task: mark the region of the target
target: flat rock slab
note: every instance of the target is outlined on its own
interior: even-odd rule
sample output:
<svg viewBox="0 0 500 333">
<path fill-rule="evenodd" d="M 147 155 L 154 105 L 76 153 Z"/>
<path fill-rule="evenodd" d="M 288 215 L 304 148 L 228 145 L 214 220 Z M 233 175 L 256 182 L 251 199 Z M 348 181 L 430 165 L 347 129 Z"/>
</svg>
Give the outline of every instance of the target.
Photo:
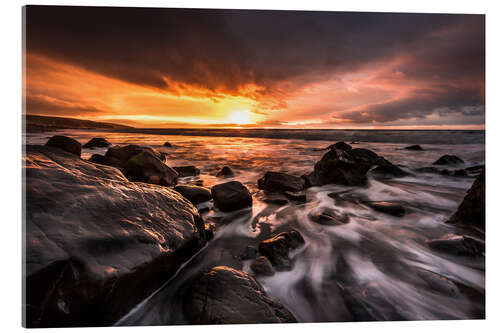
<svg viewBox="0 0 500 333">
<path fill-rule="evenodd" d="M 398 217 L 400 217 L 404 216 L 406 212 L 405 208 L 401 205 L 393 202 L 383 201 L 366 201 L 362 203 L 377 211 L 390 215 Z"/>
<path fill-rule="evenodd" d="M 26 191 L 26 228 L 25 232 L 26 260 L 26 327 L 99 326 L 112 324 L 171 277 L 179 267 L 205 244 L 204 225 L 195 207 L 178 193 L 165 187 L 128 181 L 118 169 L 89 162 L 57 148 L 41 146 L 27 146 L 24 158 L 26 175 L 23 180 Z"/>
<path fill-rule="evenodd" d="M 184 299 L 183 307 L 185 316 L 189 323 L 194 324 L 247 324 L 270 323 L 292 323 L 297 321 L 292 313 L 277 301 L 267 295 L 260 283 L 247 273 L 224 266 L 218 266 L 213 268 L 208 272 L 201 275 L 192 285 Z"/>
</svg>

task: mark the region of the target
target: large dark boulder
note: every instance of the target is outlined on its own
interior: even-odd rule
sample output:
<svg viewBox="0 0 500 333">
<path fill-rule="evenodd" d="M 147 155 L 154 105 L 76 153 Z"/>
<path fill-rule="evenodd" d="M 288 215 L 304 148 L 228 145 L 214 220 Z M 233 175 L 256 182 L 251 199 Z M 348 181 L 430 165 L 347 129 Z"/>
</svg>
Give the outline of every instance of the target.
<svg viewBox="0 0 500 333">
<path fill-rule="evenodd" d="M 295 249 L 303 245 L 305 242 L 301 234 L 297 231 L 293 229 L 289 231 L 281 233 L 263 241 L 259 245 L 259 251 L 262 255 L 267 257 L 277 271 L 292 270 L 292 262 L 289 256 L 290 249 Z"/>
<path fill-rule="evenodd" d="M 326 149 L 330 150 L 333 149 L 337 149 L 345 151 L 353 149 L 352 148 L 352 146 L 342 141 L 341 141 L 327 147 Z"/>
<path fill-rule="evenodd" d="M 476 179 L 459 206 L 457 210 L 449 220 L 449 223 L 478 227 L 484 230 L 485 228 L 485 172 L 484 168 L 480 175 Z"/>
<path fill-rule="evenodd" d="M 234 174 L 231 168 L 227 166 L 224 166 L 216 175 L 216 177 L 221 178 L 230 178 L 234 177 Z"/>
<path fill-rule="evenodd" d="M 212 195 L 210 190 L 204 187 L 199 186 L 179 185 L 174 187 L 174 190 L 178 192 L 186 198 L 192 203 L 196 205 L 200 203 L 208 201 L 212 199 Z"/>
<path fill-rule="evenodd" d="M 284 191 L 297 192 L 303 190 L 305 181 L 302 178 L 287 174 L 279 172 L 267 172 L 264 176 L 258 180 L 258 188 L 261 189 L 272 192 L 286 192 Z"/>
<path fill-rule="evenodd" d="M 245 208 L 252 207 L 252 197 L 250 193 L 246 187 L 241 183 L 237 181 L 232 181 L 225 183 L 216 185 L 211 188 L 212 197 L 217 208 L 222 211 L 233 211 Z"/>
<path fill-rule="evenodd" d="M 199 169 L 194 166 L 174 166 L 173 168 L 179 175 L 179 177 L 191 177 L 196 176 L 200 174 L 200 169 Z"/>
<path fill-rule="evenodd" d="M 386 159 L 367 149 L 359 148 L 344 151 L 337 149 L 333 149 L 326 153 L 314 166 L 314 171 L 310 174 L 305 176 L 306 186 L 319 186 L 332 183 L 337 184 L 350 186 L 363 185 L 367 183 L 367 172 L 373 167 L 379 165 L 392 165 Z"/>
<path fill-rule="evenodd" d="M 463 164 L 464 162 L 463 160 L 458 157 L 454 155 L 443 155 L 437 160 L 432 164 L 435 165 L 450 165 Z"/>
<path fill-rule="evenodd" d="M 153 154 L 148 151 L 143 151 L 131 157 L 125 164 L 124 168 L 129 179 L 148 183 L 166 186 L 171 186 L 177 184 L 178 177 L 178 173 L 164 163 Z"/>
<path fill-rule="evenodd" d="M 434 239 L 427 241 L 427 245 L 432 249 L 450 254 L 456 255 L 475 256 L 483 254 L 485 250 L 485 246 L 484 242 L 480 240 L 473 237 L 462 235 L 449 234 L 437 239 Z"/>
<path fill-rule="evenodd" d="M 40 146 L 27 146 L 24 156 L 26 175 L 23 179 L 26 196 L 26 206 L 24 243 L 26 251 L 25 272 L 26 284 L 25 325 L 30 327 L 93 326 L 111 325 L 158 288 L 174 274 L 180 266 L 205 244 L 204 224 L 195 207 L 178 193 L 165 187 L 128 181 L 118 169 L 93 163 L 56 148 Z"/>
<path fill-rule="evenodd" d="M 93 138 L 83 145 L 83 148 L 103 148 L 108 147 L 112 144 L 104 138 L 96 137 L 97 138 Z"/>
<path fill-rule="evenodd" d="M 190 324 L 247 324 L 270 323 L 292 323 L 297 321 L 292 313 L 274 299 L 269 297 L 258 281 L 248 273 L 223 266 L 213 267 L 209 272 L 203 274 L 193 283 L 184 299 L 183 306 L 184 315 Z"/>
<path fill-rule="evenodd" d="M 45 145 L 51 147 L 56 147 L 80 157 L 82 148 L 81 144 L 77 141 L 71 138 L 65 136 L 57 135 L 50 138 Z"/>
</svg>

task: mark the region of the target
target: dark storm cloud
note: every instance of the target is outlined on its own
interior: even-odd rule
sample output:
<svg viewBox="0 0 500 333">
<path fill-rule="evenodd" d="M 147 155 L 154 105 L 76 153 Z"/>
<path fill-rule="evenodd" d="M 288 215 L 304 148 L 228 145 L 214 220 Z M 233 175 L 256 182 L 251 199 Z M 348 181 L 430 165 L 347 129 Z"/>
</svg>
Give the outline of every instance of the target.
<svg viewBox="0 0 500 333">
<path fill-rule="evenodd" d="M 76 113 L 80 115 L 94 115 L 105 112 L 105 111 L 97 108 L 93 106 L 83 104 L 75 101 L 71 101 L 52 98 L 45 96 L 26 96 L 26 109 L 30 111 L 30 114 L 36 114 L 43 115 L 47 114 L 54 115 L 65 115 L 72 114 Z"/>
<path fill-rule="evenodd" d="M 260 88 L 250 96 L 257 99 L 268 96 L 279 98 L 278 107 L 286 107 L 286 94 L 308 83 L 330 77 L 368 68 L 398 57 L 405 59 L 397 70 L 404 74 L 406 80 L 416 80 L 435 89 L 431 96 L 415 92 L 408 99 L 367 107 L 365 111 L 374 113 L 372 120 L 389 121 L 402 112 L 410 116 L 428 114 L 438 107 L 456 108 L 484 104 L 484 15 L 442 15 L 420 14 L 309 12 L 119 8 L 27 6 L 27 51 L 126 81 L 169 91 L 178 91 L 192 86 L 212 92 L 238 94 L 245 85 L 251 83 Z M 454 84 L 455 88 L 450 93 L 449 84 Z M 353 121 L 358 121 L 356 114 L 351 114 Z"/>
</svg>

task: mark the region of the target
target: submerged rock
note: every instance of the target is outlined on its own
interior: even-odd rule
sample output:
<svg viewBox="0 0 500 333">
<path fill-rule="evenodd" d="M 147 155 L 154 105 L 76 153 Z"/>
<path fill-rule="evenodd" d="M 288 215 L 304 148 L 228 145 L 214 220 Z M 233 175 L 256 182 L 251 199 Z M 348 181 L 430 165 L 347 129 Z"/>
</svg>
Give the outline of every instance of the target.
<svg viewBox="0 0 500 333">
<path fill-rule="evenodd" d="M 301 234 L 297 231 L 292 229 L 291 231 L 281 233 L 271 238 L 262 241 L 259 245 L 259 251 L 262 255 L 267 257 L 277 271 L 290 270 L 292 267 L 292 263 L 289 254 L 290 249 L 296 249 L 305 243 L 305 242 Z"/>
<path fill-rule="evenodd" d="M 459 206 L 457 210 L 449 220 L 448 222 L 463 225 L 479 227 L 484 230 L 485 226 L 485 173 L 484 168 L 480 175 L 476 179 Z"/>
<path fill-rule="evenodd" d="M 59 135 L 57 135 L 50 138 L 45 145 L 51 147 L 56 147 L 80 157 L 81 155 L 82 146 L 81 145 L 78 141 L 68 137 Z"/>
<path fill-rule="evenodd" d="M 251 262 L 250 267 L 255 274 L 256 275 L 271 276 L 275 274 L 275 271 L 272 265 L 268 259 L 268 258 L 264 256 L 260 256 L 255 259 Z"/>
<path fill-rule="evenodd" d="M 96 137 L 97 138 L 93 138 L 85 144 L 84 143 L 83 148 L 103 148 L 108 147 L 112 144 L 104 138 Z"/>
<path fill-rule="evenodd" d="M 309 219 L 314 222 L 322 225 L 331 226 L 336 226 L 345 224 L 349 222 L 349 217 L 345 215 L 338 214 L 336 210 L 325 208 L 315 212 L 311 212 L 309 215 Z"/>
<path fill-rule="evenodd" d="M 210 190 L 204 187 L 199 186 L 179 185 L 172 188 L 178 192 L 195 205 L 204 202 L 208 201 L 212 199 L 212 195 Z"/>
<path fill-rule="evenodd" d="M 395 216 L 400 217 L 404 216 L 406 212 L 404 207 L 401 205 L 397 203 L 385 201 L 366 201 L 368 202 L 363 202 L 364 204 L 373 209 L 380 212 L 391 215 Z"/>
<path fill-rule="evenodd" d="M 194 166 L 174 166 L 173 168 L 179 175 L 179 177 L 185 177 L 196 176 L 200 174 L 200 169 L 199 169 Z"/>
<path fill-rule="evenodd" d="M 211 188 L 212 197 L 213 197 L 216 207 L 222 211 L 233 211 L 245 208 L 252 207 L 252 197 L 250 193 L 246 187 L 241 183 L 237 181 L 231 181 L 226 183 L 216 185 Z"/>
<path fill-rule="evenodd" d="M 234 174 L 231 168 L 227 166 L 224 166 L 216 175 L 216 177 L 221 178 L 230 178 L 234 177 Z"/>
<path fill-rule="evenodd" d="M 291 323 L 297 321 L 292 313 L 274 299 L 270 298 L 257 280 L 247 273 L 224 266 L 213 267 L 209 272 L 203 274 L 193 283 L 184 299 L 183 308 L 185 316 L 190 324 L 247 324 L 270 323 Z"/>
<path fill-rule="evenodd" d="M 261 189 L 272 192 L 282 192 L 289 191 L 294 192 L 301 191 L 304 187 L 304 179 L 291 175 L 279 172 L 267 172 L 264 176 L 258 180 L 258 188 Z"/>
<path fill-rule="evenodd" d="M 454 155 L 443 155 L 437 160 L 432 164 L 435 165 L 442 165 L 459 164 L 463 164 L 464 162 L 463 160 L 458 157 Z"/>
<path fill-rule="evenodd" d="M 26 193 L 26 327 L 97 326 L 112 325 L 142 300 L 158 288 L 176 272 L 179 267 L 205 244 L 204 224 L 195 207 L 176 192 L 164 187 L 128 181 L 118 169 L 89 162 L 67 152 L 52 147 L 36 146 L 27 146 L 24 157 L 26 174 L 23 180 Z"/>
<path fill-rule="evenodd" d="M 427 245 L 432 249 L 451 254 L 458 255 L 463 255 L 474 256 L 482 254 L 485 250 L 485 246 L 484 242 L 475 238 L 469 236 L 449 234 L 438 239 L 434 239 L 427 241 Z"/>
<path fill-rule="evenodd" d="M 372 167 L 380 165 L 392 165 L 388 160 L 367 149 L 359 148 L 344 151 L 337 149 L 333 149 L 326 153 L 314 166 L 314 170 L 311 174 L 304 176 L 307 186 L 319 186 L 332 183 L 337 184 L 350 186 L 363 185 L 367 183 L 367 173 Z"/>
<path fill-rule="evenodd" d="M 306 203 L 307 201 L 307 197 L 305 193 L 303 192 L 297 192 L 285 191 L 284 194 L 287 198 L 296 203 Z"/>
<path fill-rule="evenodd" d="M 418 145 L 411 145 L 404 148 L 404 149 L 408 150 L 417 151 L 422 151 L 423 149 L 420 145 L 416 144 Z"/>
<path fill-rule="evenodd" d="M 353 149 L 352 148 L 352 146 L 342 141 L 341 141 L 327 147 L 326 149 L 330 150 L 333 149 L 337 149 L 345 151 Z"/>
</svg>

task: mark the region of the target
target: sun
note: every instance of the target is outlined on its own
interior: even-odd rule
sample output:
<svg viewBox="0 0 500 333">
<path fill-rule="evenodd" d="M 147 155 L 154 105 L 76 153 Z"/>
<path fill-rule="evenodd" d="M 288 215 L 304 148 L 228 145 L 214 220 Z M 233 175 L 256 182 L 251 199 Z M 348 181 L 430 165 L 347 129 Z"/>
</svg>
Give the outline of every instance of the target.
<svg viewBox="0 0 500 333">
<path fill-rule="evenodd" d="M 228 116 L 228 122 L 233 124 L 242 125 L 251 124 L 252 122 L 251 116 L 251 112 L 247 110 L 239 110 L 231 112 Z"/>
</svg>

